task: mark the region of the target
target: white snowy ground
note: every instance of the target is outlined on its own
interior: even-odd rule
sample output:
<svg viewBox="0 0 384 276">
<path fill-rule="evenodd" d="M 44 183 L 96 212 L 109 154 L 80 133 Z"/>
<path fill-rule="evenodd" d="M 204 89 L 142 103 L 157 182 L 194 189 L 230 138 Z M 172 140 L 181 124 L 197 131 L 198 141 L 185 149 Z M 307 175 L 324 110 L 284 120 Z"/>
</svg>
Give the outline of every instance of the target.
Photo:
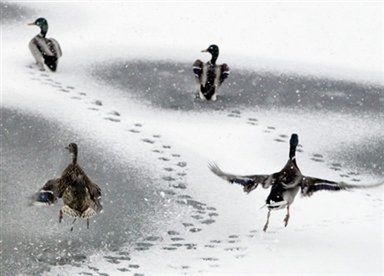
<svg viewBox="0 0 384 276">
<path fill-rule="evenodd" d="M 214 223 L 207 224 L 189 217 L 191 213 L 185 212 L 169 220 L 172 225 L 163 224 L 155 232 L 144 235 L 161 237 L 147 251 L 134 250 L 132 243 L 126 245 L 130 260 L 117 258 L 111 262 L 115 253 L 98 250 L 80 265 L 53 266 L 47 275 L 72 275 L 81 273 L 119 275 L 127 272 L 149 274 L 279 273 L 311 274 L 330 273 L 383 274 L 384 241 L 383 234 L 383 189 L 337 193 L 319 193 L 308 199 L 296 198 L 288 228 L 283 227 L 284 211 L 273 212 L 268 233 L 261 232 L 266 216 L 266 209 L 259 210 L 269 192 L 261 189 L 245 196 L 239 187 L 231 186 L 211 174 L 207 168 L 207 161 L 216 161 L 227 171 L 240 174 L 269 173 L 279 170 L 286 162 L 288 150 L 288 135 L 297 132 L 304 151 L 298 154 L 298 163 L 304 174 L 343 181 L 339 174 L 350 174 L 350 181 L 357 169 L 344 163 L 340 172 L 330 169 L 331 160 L 326 155 L 344 144 L 361 144 L 370 139 L 383 139 L 383 113 L 364 116 L 332 113 L 296 113 L 289 110 L 238 109 L 241 116 L 227 117 L 233 110 L 205 112 L 190 112 L 161 110 L 133 100 L 126 91 L 117 90 L 92 79 L 87 72 L 92 65 L 112 60 L 148 59 L 164 59 L 188 61 L 201 57 L 198 50 L 214 41 L 222 47 L 221 58 L 236 68 L 244 67 L 251 70 L 270 69 L 302 72 L 310 64 L 319 64 L 308 68 L 308 72 L 333 78 L 360 79 L 365 82 L 382 83 L 379 76 L 382 72 L 379 47 L 381 39 L 380 13 L 373 4 L 340 4 L 293 6 L 289 4 L 226 4 L 215 10 L 216 3 L 203 8 L 196 4 L 149 4 L 57 3 L 53 4 L 27 4 L 37 9 L 36 15 L 46 17 L 50 24 L 49 37 L 54 37 L 61 43 L 64 54 L 57 73 L 39 72 L 33 65 L 26 43 L 38 30 L 19 23 L 2 26 L 2 105 L 59 122 L 83 138 L 105 145 L 110 153 L 109 158 L 129 159 L 148 167 L 154 175 L 161 174 L 164 167 L 176 168 L 180 161 L 186 164 L 186 194 L 210 207 L 205 209 L 205 216 L 212 210 Z M 361 172 L 357 177 L 361 184 L 382 181 L 382 177 Z M 219 30 L 202 31 L 203 25 L 213 19 L 217 23 L 229 18 Z M 291 45 L 281 44 L 292 39 L 311 42 Z M 301 23 L 310 19 L 311 23 L 303 30 Z M 257 125 L 249 124 L 249 118 L 257 118 Z M 167 202 L 177 200 L 161 193 Z M 252 37 L 252 47 L 247 46 L 248 37 Z M 94 105 L 95 100 L 102 101 L 102 106 Z M 328 51 L 329 45 L 334 46 L 334 52 Z M 110 115 L 115 110 L 122 116 Z M 271 57 L 278 61 L 268 63 Z M 297 57 L 299 65 L 292 63 Z M 342 33 L 345 37 L 334 39 Z M 310 51 L 315 47 L 317 55 Z M 182 226 L 189 222 L 194 226 Z M 286 142 L 275 142 L 279 138 Z M 154 150 L 162 151 L 159 156 Z"/>
</svg>

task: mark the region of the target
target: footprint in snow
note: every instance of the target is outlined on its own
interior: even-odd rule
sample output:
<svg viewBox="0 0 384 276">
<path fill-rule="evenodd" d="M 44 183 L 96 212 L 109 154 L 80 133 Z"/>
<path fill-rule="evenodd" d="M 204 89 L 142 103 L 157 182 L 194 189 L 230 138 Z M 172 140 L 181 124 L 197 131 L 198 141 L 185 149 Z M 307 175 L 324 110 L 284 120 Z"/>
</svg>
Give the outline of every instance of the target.
<svg viewBox="0 0 384 276">
<path fill-rule="evenodd" d="M 97 100 L 93 102 L 92 103 L 98 106 L 102 106 L 103 105 L 102 102 L 103 101 Z"/>
<path fill-rule="evenodd" d="M 207 219 L 200 222 L 203 224 L 207 224 L 207 225 L 215 223 L 215 220 L 211 219 Z"/>
<path fill-rule="evenodd" d="M 312 157 L 311 160 L 317 162 L 324 162 L 324 160 L 319 158 L 316 158 Z"/>
<path fill-rule="evenodd" d="M 97 111 L 100 109 L 93 107 L 89 107 L 88 110 Z"/>
<path fill-rule="evenodd" d="M 161 178 L 165 181 L 171 182 L 176 180 L 176 179 L 170 176 L 164 176 Z"/>
<path fill-rule="evenodd" d="M 158 159 L 162 161 L 165 161 L 166 162 L 170 160 L 171 159 L 169 159 L 165 157 L 159 157 Z"/>
<path fill-rule="evenodd" d="M 81 98 L 76 96 L 73 96 L 69 98 L 72 98 L 70 99 L 81 100 Z"/>
<path fill-rule="evenodd" d="M 147 138 L 145 138 L 141 140 L 143 141 L 143 142 L 152 144 L 156 142 Z"/>
<path fill-rule="evenodd" d="M 175 247 L 162 247 L 163 250 L 174 251 L 172 250 L 177 250 L 177 248 Z"/>
<path fill-rule="evenodd" d="M 274 141 L 279 142 L 285 143 L 286 141 L 282 139 L 278 138 L 274 139 Z"/>
<path fill-rule="evenodd" d="M 169 145 L 163 145 L 162 147 L 165 149 L 170 149 L 172 147 Z"/>
<path fill-rule="evenodd" d="M 186 185 L 182 183 L 178 183 L 177 185 L 172 185 L 173 188 L 178 189 L 186 189 Z"/>
<path fill-rule="evenodd" d="M 133 133 L 140 133 L 140 131 L 135 129 L 129 129 L 128 131 L 132 132 Z"/>
<path fill-rule="evenodd" d="M 168 230 L 170 231 L 167 231 L 167 234 L 171 236 L 180 235 L 180 233 L 176 231 L 172 230 Z"/>
<path fill-rule="evenodd" d="M 108 120 L 112 122 L 120 122 L 120 119 L 118 119 L 110 117 L 106 117 L 103 119 Z"/>
<path fill-rule="evenodd" d="M 189 232 L 196 233 L 202 231 L 202 229 L 200 228 L 192 228 L 188 230 L 191 231 Z"/>
<path fill-rule="evenodd" d="M 243 251 L 247 249 L 246 247 L 227 247 L 229 248 L 224 248 L 225 251 Z"/>
<path fill-rule="evenodd" d="M 180 167 L 186 167 L 187 165 L 187 163 L 183 161 L 182 162 L 178 162 L 176 165 Z"/>
<path fill-rule="evenodd" d="M 66 86 L 66 88 L 74 90 L 72 89 L 75 89 L 75 87 L 71 86 Z"/>
<path fill-rule="evenodd" d="M 162 238 L 158 236 L 149 236 L 145 238 L 144 239 L 144 240 L 149 241 L 158 241 L 162 240 Z"/>
<path fill-rule="evenodd" d="M 142 127 L 142 124 L 138 123 L 135 123 L 134 126 L 138 127 Z"/>
<path fill-rule="evenodd" d="M 202 260 L 204 261 L 215 262 L 219 260 L 218 258 L 210 257 L 203 257 Z"/>
<path fill-rule="evenodd" d="M 241 116 L 237 114 L 236 114 L 231 113 L 227 115 L 228 117 L 237 118 L 241 118 Z"/>
<path fill-rule="evenodd" d="M 112 111 L 108 113 L 111 115 L 116 116 L 120 116 L 120 113 L 116 111 Z"/>
</svg>

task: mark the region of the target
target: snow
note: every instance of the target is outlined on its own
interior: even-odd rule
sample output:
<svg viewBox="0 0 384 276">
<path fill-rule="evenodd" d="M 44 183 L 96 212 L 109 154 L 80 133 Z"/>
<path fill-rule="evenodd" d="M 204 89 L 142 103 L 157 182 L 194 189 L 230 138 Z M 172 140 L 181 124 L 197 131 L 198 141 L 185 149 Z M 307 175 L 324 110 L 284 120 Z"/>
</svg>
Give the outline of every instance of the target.
<svg viewBox="0 0 384 276">
<path fill-rule="evenodd" d="M 298 153 L 298 164 L 305 175 L 348 181 L 356 180 L 364 184 L 382 181 L 384 176 L 339 159 L 331 154 L 343 147 L 357 152 L 353 145 L 364 146 L 369 140 L 378 143 L 384 138 L 383 112 L 361 114 L 323 110 L 310 112 L 278 106 L 272 109 L 246 107 L 192 110 L 168 110 L 137 100 L 129 87 L 122 89 L 106 83 L 88 73 L 91 69 L 115 62 L 138 60 L 168 60 L 172 62 L 190 62 L 197 58 L 206 59 L 199 51 L 214 42 L 221 47 L 220 61 L 229 63 L 233 71 L 240 70 L 287 73 L 353 81 L 378 85 L 383 96 L 382 37 L 382 3 L 221 3 L 137 3 L 33 3 L 23 4 L 39 11 L 31 19 L 44 14 L 50 25 L 48 36 L 56 38 L 64 49 L 57 73 L 38 72 L 26 45 L 38 29 L 25 26 L 23 22 L 2 25 L 2 108 L 16 111 L 33 120 L 45 120 L 59 125 L 63 135 L 55 133 L 51 140 L 79 139 L 87 148 L 103 151 L 102 157 L 92 159 L 95 164 L 126 167 L 128 173 L 142 172 L 147 183 L 135 182 L 136 176 L 129 175 L 132 191 L 136 191 L 149 211 L 131 205 L 121 206 L 137 219 L 143 213 L 144 232 L 127 237 L 116 252 L 98 239 L 85 260 L 50 264 L 43 272 L 48 275 L 68 275 L 100 272 L 116 275 L 132 272 L 151 274 L 252 274 L 256 273 L 307 274 L 383 274 L 383 222 L 383 188 L 340 193 L 320 193 L 308 198 L 297 197 L 292 207 L 291 219 L 287 228 L 283 227 L 284 210 L 272 212 L 268 233 L 261 232 L 266 218 L 266 209 L 260 209 L 269 191 L 260 188 L 246 196 L 238 186 L 228 184 L 211 173 L 206 165 L 211 161 L 217 162 L 224 171 L 241 174 L 270 173 L 280 170 L 287 160 L 289 134 L 298 132 L 303 151 Z M 112 193 L 122 183 L 115 183 L 111 174 L 111 181 L 99 184 L 106 192 L 103 199 L 107 206 L 115 206 L 113 201 L 123 202 Z M 107 211 L 97 216 L 90 230 L 99 233 L 100 229 L 107 229 L 106 240 L 121 228 L 113 225 L 101 227 L 98 221 L 108 224 Z M 31 223 L 31 218 L 24 217 L 17 222 L 11 220 L 6 223 L 28 230 L 38 238 L 41 227 Z M 135 242 L 146 242 L 149 236 L 161 237 L 147 250 L 136 250 Z M 63 236 L 70 246 L 72 237 L 53 222 L 48 231 Z M 36 191 L 43 183 L 38 169 L 30 178 Z M 33 136 L 25 145 L 25 160 L 30 160 L 30 147 L 35 144 Z M 172 190 L 172 178 L 187 186 L 185 190 Z M 59 257 L 71 247 L 62 246 L 56 252 Z M 64 157 L 51 165 L 58 168 L 66 162 Z M 9 192 L 10 182 L 6 178 L 1 186 Z M 343 98 L 345 91 L 334 91 L 333 96 Z M 140 194 L 139 184 L 148 188 L 147 194 Z M 55 216 L 53 211 L 43 209 L 44 215 Z M 121 252 L 129 252 L 130 260 L 122 258 Z M 334 170 L 334 163 L 341 163 L 340 171 Z M 82 238 L 86 229 L 80 229 L 76 232 Z M 204 219 L 194 219 L 190 216 L 203 215 Z M 10 156 L 10 160 L 19 160 L 21 156 Z M 184 241 L 174 241 L 171 237 L 181 237 Z M 207 23 L 218 27 L 206 29 Z M 164 168 L 172 168 L 171 172 L 164 172 Z M 212 218 L 214 223 L 202 223 Z M 181 223 L 193 223 L 188 228 Z M 197 212 L 202 205 L 204 214 Z M 36 214 L 36 221 L 43 218 Z"/>
</svg>

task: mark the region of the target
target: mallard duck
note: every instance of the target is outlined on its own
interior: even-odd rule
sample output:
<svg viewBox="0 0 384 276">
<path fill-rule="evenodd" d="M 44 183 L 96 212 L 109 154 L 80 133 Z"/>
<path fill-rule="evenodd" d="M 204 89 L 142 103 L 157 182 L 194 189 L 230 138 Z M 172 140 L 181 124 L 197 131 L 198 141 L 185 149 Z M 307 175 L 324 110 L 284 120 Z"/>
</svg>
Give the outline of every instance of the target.
<svg viewBox="0 0 384 276">
<path fill-rule="evenodd" d="M 44 18 L 39 18 L 33 22 L 27 25 L 34 25 L 40 27 L 40 33 L 31 40 L 29 44 L 29 48 L 36 61 L 37 65 L 39 66 L 41 70 L 44 70 L 44 64 L 52 71 L 56 71 L 58 63 L 58 59 L 62 56 L 62 52 L 59 43 L 55 39 L 51 38 L 45 38 L 48 30 L 48 21 Z"/>
<path fill-rule="evenodd" d="M 210 45 L 206 50 L 202 50 L 202 52 L 207 52 L 212 55 L 211 60 L 205 63 L 198 59 L 194 62 L 193 67 L 193 71 L 195 75 L 198 85 L 198 93 L 200 98 L 204 100 L 211 100 L 215 101 L 217 98 L 217 90 L 218 88 L 228 76 L 230 72 L 228 65 L 224 63 L 225 64 L 220 65 L 216 64 L 217 59 L 219 55 L 219 47 L 216 45 Z"/>
<path fill-rule="evenodd" d="M 72 161 L 65 169 L 59 178 L 49 180 L 33 197 L 34 203 L 36 205 L 44 204 L 49 205 L 54 204 L 58 198 L 63 198 L 64 205 L 59 212 L 59 222 L 61 222 L 63 218 L 63 214 L 66 214 L 75 218 L 73 222 L 78 218 L 87 219 L 87 228 L 89 228 L 89 218 L 93 216 L 98 212 L 102 210 L 102 206 L 100 202 L 101 196 L 101 191 L 98 185 L 92 182 L 81 167 L 77 163 L 78 147 L 75 143 L 71 143 L 66 147 L 72 156 Z M 73 229 L 72 225 L 71 232 Z"/>
<path fill-rule="evenodd" d="M 281 171 L 268 175 L 235 175 L 223 172 L 215 163 L 210 163 L 209 167 L 212 172 L 223 179 L 233 184 L 234 183 L 243 186 L 244 192 L 249 193 L 255 189 L 256 189 L 259 184 L 266 189 L 271 187 L 270 193 L 266 200 L 266 205 L 268 209 L 267 220 L 263 230 L 267 231 L 271 210 L 287 208 L 287 213 L 284 220 L 284 225 L 287 227 L 290 215 L 290 207 L 299 191 L 301 190 L 301 196 L 310 196 L 314 193 L 322 190 L 337 191 L 358 188 L 370 188 L 377 187 L 384 184 L 384 182 L 372 185 L 354 185 L 341 182 L 337 182 L 313 177 L 303 176 L 297 164 L 295 155 L 298 142 L 298 134 L 292 134 L 290 141 L 289 158 L 287 163 Z"/>
</svg>

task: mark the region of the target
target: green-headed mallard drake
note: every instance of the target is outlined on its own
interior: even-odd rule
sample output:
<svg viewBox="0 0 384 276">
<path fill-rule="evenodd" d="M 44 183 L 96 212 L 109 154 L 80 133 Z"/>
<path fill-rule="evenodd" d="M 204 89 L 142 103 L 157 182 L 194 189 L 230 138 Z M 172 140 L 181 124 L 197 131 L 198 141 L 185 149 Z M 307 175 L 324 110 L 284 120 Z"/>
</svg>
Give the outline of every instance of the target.
<svg viewBox="0 0 384 276">
<path fill-rule="evenodd" d="M 45 38 L 48 30 L 48 21 L 44 18 L 39 18 L 33 22 L 27 25 L 35 25 L 40 27 L 40 33 L 31 40 L 29 44 L 29 48 L 37 63 L 41 70 L 44 70 L 44 64 L 52 71 L 56 71 L 58 63 L 58 59 L 62 56 L 62 52 L 59 43 L 55 39 L 51 38 Z"/>
<path fill-rule="evenodd" d="M 271 187 L 270 193 L 266 200 L 266 205 L 268 208 L 267 222 L 262 230 L 267 231 L 271 209 L 272 210 L 287 208 L 287 214 L 284 220 L 285 227 L 287 226 L 290 214 L 289 211 L 289 207 L 293 202 L 299 190 L 301 190 L 302 196 L 310 196 L 315 192 L 323 190 L 336 191 L 358 188 L 371 188 L 380 186 L 382 183 L 371 185 L 357 185 L 347 184 L 343 182 L 336 182 L 318 178 L 303 176 L 296 162 L 295 154 L 298 143 L 298 134 L 292 134 L 290 141 L 289 158 L 287 163 L 281 171 L 268 175 L 248 175 L 244 176 L 238 175 L 234 175 L 223 172 L 215 163 L 209 164 L 209 167 L 213 173 L 231 183 L 235 183 L 243 186 L 244 192 L 248 193 L 254 190 L 260 183 L 264 189 Z"/>
<path fill-rule="evenodd" d="M 78 148 L 75 143 L 71 143 L 66 147 L 72 155 L 72 161 L 65 169 L 59 178 L 49 180 L 34 197 L 34 204 L 38 205 L 41 204 L 50 205 L 56 202 L 58 198 L 63 198 L 64 206 L 60 209 L 59 218 L 59 222 L 61 222 L 63 218 L 63 214 L 66 214 L 75 218 L 82 218 L 87 220 L 87 228 L 89 228 L 89 218 L 93 216 L 98 212 L 102 210 L 102 206 L 100 202 L 101 196 L 101 191 L 98 185 L 92 182 L 82 169 L 77 163 Z"/>
<path fill-rule="evenodd" d="M 193 67 L 193 71 L 195 75 L 196 79 L 198 83 L 198 89 L 199 97 L 202 99 L 215 101 L 217 98 L 217 90 L 218 88 L 228 76 L 230 71 L 228 65 L 224 63 L 225 64 L 220 65 L 216 64 L 217 59 L 219 55 L 219 47 L 216 45 L 210 45 L 206 50 L 202 50 L 202 52 L 207 52 L 212 55 L 211 60 L 205 63 L 198 59 L 194 62 Z"/>
</svg>

